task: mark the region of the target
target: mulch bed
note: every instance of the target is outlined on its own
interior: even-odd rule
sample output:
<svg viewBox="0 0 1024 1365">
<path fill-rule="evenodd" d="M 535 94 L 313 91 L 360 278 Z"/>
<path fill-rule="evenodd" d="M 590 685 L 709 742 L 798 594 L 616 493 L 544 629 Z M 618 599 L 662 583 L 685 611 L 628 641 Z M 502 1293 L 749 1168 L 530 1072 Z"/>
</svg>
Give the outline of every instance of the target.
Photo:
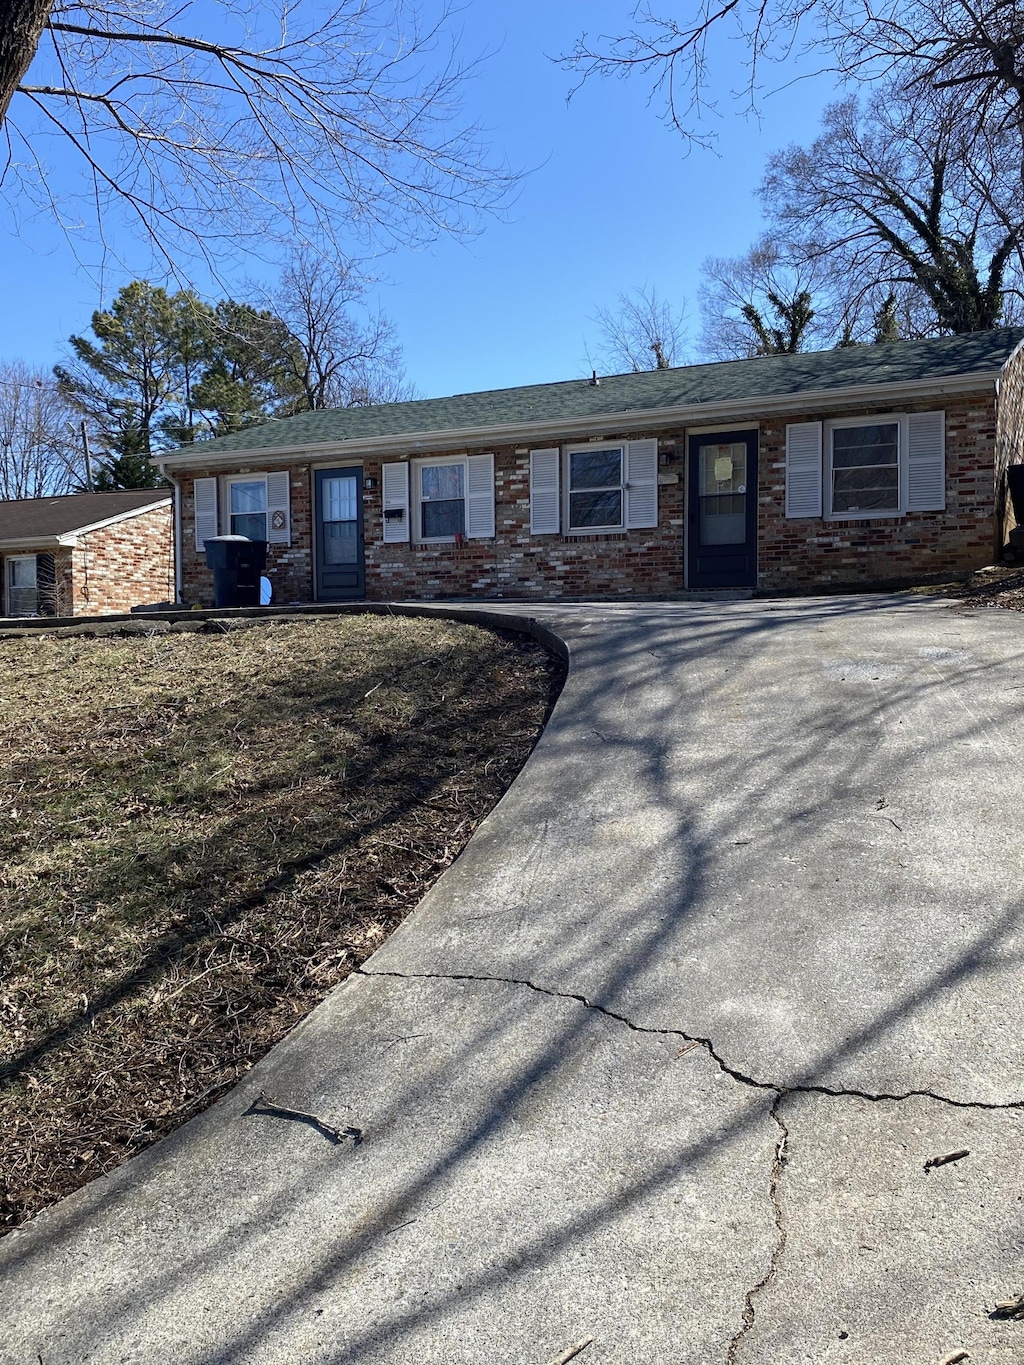
<svg viewBox="0 0 1024 1365">
<path fill-rule="evenodd" d="M 973 574 L 968 582 L 948 591 L 948 595 L 958 599 L 961 605 L 973 607 L 994 607 L 1024 612 L 1024 570 L 998 566 Z"/>
<path fill-rule="evenodd" d="M 134 1154 L 212 1103 L 383 941 L 451 862 L 514 778 L 535 744 L 561 686 L 564 668 L 531 640 L 444 621 L 354 616 L 256 624 L 231 632 L 88 638 L 55 634 L 0 641 L 0 1228 L 6 1230 Z"/>
</svg>

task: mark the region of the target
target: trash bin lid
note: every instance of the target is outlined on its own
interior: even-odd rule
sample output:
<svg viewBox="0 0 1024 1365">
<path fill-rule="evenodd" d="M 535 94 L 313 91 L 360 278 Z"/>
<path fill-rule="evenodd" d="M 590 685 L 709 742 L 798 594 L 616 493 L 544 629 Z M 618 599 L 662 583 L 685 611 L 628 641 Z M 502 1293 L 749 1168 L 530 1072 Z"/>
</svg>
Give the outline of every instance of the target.
<svg viewBox="0 0 1024 1365">
<path fill-rule="evenodd" d="M 248 537 L 236 534 L 225 534 L 206 538 L 204 545 L 210 543 L 236 542 L 255 543 Z"/>
</svg>

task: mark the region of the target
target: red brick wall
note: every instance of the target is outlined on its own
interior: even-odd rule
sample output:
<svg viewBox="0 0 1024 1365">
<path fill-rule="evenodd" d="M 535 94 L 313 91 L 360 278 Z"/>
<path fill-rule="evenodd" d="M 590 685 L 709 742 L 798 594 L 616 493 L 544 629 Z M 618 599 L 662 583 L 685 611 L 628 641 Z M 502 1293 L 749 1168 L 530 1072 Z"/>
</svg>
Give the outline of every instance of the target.
<svg viewBox="0 0 1024 1365">
<path fill-rule="evenodd" d="M 762 588 L 788 588 L 878 581 L 967 570 L 990 564 L 994 556 L 994 474 L 995 406 L 992 393 L 899 405 L 900 412 L 945 410 L 946 416 L 946 510 L 888 519 L 837 522 L 809 518 L 785 519 L 785 430 L 787 423 L 817 420 L 820 414 L 793 412 L 760 424 L 758 578 Z M 893 405 L 842 409 L 841 417 L 870 416 L 894 411 Z"/>
<path fill-rule="evenodd" d="M 680 592 L 683 586 L 683 486 L 681 465 L 659 466 L 660 472 L 678 475 L 679 482 L 659 487 L 659 528 L 596 536 L 530 535 L 529 452 L 511 447 L 485 447 L 468 451 L 469 455 L 492 449 L 495 455 L 495 539 L 466 541 L 464 545 L 384 545 L 380 493 L 380 463 L 366 463 L 366 477 L 377 478 L 378 491 L 366 493 L 367 597 L 379 600 L 410 597 L 494 597 L 527 598 L 600 596 L 607 597 Z"/>
<path fill-rule="evenodd" d="M 530 536 L 529 453 L 521 447 L 478 447 L 449 452 L 462 455 L 493 451 L 495 456 L 496 538 L 468 541 L 463 545 L 384 545 L 381 506 L 381 461 L 362 461 L 366 479 L 377 483 L 364 492 L 366 595 L 369 599 L 464 597 L 550 598 L 591 596 L 608 598 L 681 592 L 684 584 L 685 434 L 681 429 L 659 432 L 663 456 L 671 460 L 658 468 L 670 480 L 659 487 L 659 528 L 594 537 Z M 868 582 L 970 569 L 991 562 L 994 552 L 996 415 L 992 392 L 899 405 L 899 411 L 931 411 L 941 406 L 946 411 L 947 511 L 857 522 L 785 518 L 785 429 L 787 423 L 819 419 L 823 414 L 795 411 L 760 422 L 758 584 L 767 589 Z M 307 459 L 291 467 L 292 546 L 269 548 L 268 568 L 276 603 L 313 600 L 311 465 Z M 188 603 L 212 604 L 213 584 L 201 553 L 195 551 L 192 480 L 223 472 L 211 469 L 180 476 L 183 494 L 183 599 Z M 832 415 L 852 418 L 894 411 L 892 404 L 843 408 Z M 268 466 L 257 461 L 230 473 L 267 473 Z M 754 422 L 736 417 L 721 426 L 734 431 Z M 339 456 L 337 466 L 361 463 Z M 629 439 L 631 434 L 616 432 L 609 439 Z"/>
<path fill-rule="evenodd" d="M 274 604 L 312 601 L 313 596 L 311 471 L 307 462 L 290 467 L 290 495 L 291 545 L 268 545 L 266 576 L 271 580 Z M 224 471 L 211 469 L 185 472 L 175 476 L 181 488 L 182 516 L 182 597 L 185 604 L 211 606 L 214 600 L 213 575 L 206 565 L 204 552 L 195 550 L 194 479 L 216 476 Z M 271 467 L 266 464 L 254 463 L 231 469 L 231 475 L 266 474 Z M 218 490 L 218 516 L 223 514 L 225 490 L 222 483 Z"/>
<path fill-rule="evenodd" d="M 70 557 L 73 582 L 73 615 L 126 613 L 134 606 L 175 600 L 172 510 L 170 505 L 125 519 L 82 536 Z"/>
</svg>

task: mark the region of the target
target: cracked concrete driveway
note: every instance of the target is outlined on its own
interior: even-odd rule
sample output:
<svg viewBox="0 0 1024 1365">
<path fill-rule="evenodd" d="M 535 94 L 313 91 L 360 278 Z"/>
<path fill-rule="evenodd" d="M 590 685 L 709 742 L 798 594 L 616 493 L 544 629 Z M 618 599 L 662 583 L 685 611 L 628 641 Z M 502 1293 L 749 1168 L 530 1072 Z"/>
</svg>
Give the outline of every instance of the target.
<svg viewBox="0 0 1024 1365">
<path fill-rule="evenodd" d="M 862 597 L 795 602 L 530 608 L 570 645 L 571 678 L 529 766 L 459 859 L 395 936 L 219 1105 L 105 1181 L 95 1183 L 0 1245 L 0 1360 L 6 1363 L 213 1362 L 492 1362 L 545 1365 L 589 1337 L 581 1365 L 935 1365 L 968 1351 L 971 1365 L 1024 1360 L 1024 1322 L 990 1316 L 995 1303 L 1024 1292 L 1024 1132 L 1022 806 L 1024 791 L 1024 616 L 954 611 L 935 603 Z M 362 1128 L 363 1143 L 334 1145 L 311 1125 L 247 1111 L 260 1090 L 334 1125 Z M 926 1171 L 934 1156 L 970 1153 Z"/>
</svg>

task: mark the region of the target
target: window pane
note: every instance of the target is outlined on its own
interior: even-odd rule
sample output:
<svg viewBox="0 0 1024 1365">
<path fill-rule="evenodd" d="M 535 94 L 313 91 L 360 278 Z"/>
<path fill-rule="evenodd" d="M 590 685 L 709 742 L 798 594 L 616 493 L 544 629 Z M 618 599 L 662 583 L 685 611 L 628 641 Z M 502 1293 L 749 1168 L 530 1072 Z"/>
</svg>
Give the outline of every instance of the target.
<svg viewBox="0 0 1024 1365">
<path fill-rule="evenodd" d="M 446 465 L 426 466 L 421 467 L 421 496 L 423 500 L 463 498 L 464 492 L 464 466 L 460 463 Z"/>
<path fill-rule="evenodd" d="M 232 515 L 230 521 L 232 534 L 244 536 L 250 539 L 263 541 L 267 540 L 265 513 L 258 514 Z"/>
<path fill-rule="evenodd" d="M 325 522 L 323 529 L 323 546 L 324 562 L 328 565 L 338 565 L 358 563 L 358 527 L 356 521 Z"/>
<path fill-rule="evenodd" d="M 622 452 L 619 448 L 580 452 L 573 452 L 570 456 L 570 484 L 572 489 L 595 489 L 621 486 Z"/>
<path fill-rule="evenodd" d="M 251 482 L 238 482 L 230 484 L 231 494 L 230 512 L 235 513 L 247 513 L 266 512 L 266 487 L 264 482 L 260 480 Z"/>
<path fill-rule="evenodd" d="M 856 466 L 896 465 L 898 461 L 898 424 L 877 424 L 858 427 L 835 429 L 832 434 L 833 450 L 833 467 L 838 469 Z"/>
<path fill-rule="evenodd" d="M 12 587 L 35 587 L 37 580 L 37 563 L 34 556 L 30 558 L 22 557 L 9 559 L 9 582 Z"/>
<path fill-rule="evenodd" d="M 887 490 L 867 490 L 859 492 L 837 492 L 833 499 L 833 513 L 882 511 L 898 511 L 898 499 L 894 491 Z"/>
<path fill-rule="evenodd" d="M 322 485 L 323 515 L 325 521 L 355 521 L 357 514 L 357 481 L 354 476 L 324 478 Z"/>
<path fill-rule="evenodd" d="M 891 490 L 895 495 L 898 491 L 898 469 L 894 467 L 868 467 L 864 468 L 840 469 L 834 472 L 834 488 L 836 492 L 854 492 L 862 490 Z"/>
<path fill-rule="evenodd" d="M 426 539 L 464 534 L 465 529 L 464 500 L 422 502 L 421 506 L 422 520 L 422 537 Z"/>
<path fill-rule="evenodd" d="M 621 527 L 622 517 L 622 496 L 619 490 L 588 493 L 570 493 L 570 527 L 575 529 L 593 527 Z"/>
</svg>

